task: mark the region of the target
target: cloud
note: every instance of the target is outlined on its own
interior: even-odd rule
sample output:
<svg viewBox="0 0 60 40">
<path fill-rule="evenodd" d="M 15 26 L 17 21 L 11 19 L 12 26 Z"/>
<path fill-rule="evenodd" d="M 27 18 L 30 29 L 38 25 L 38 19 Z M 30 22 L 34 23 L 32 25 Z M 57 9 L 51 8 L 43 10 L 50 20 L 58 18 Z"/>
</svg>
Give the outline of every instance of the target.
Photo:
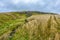
<svg viewBox="0 0 60 40">
<path fill-rule="evenodd" d="M 19 0 L 12 0 L 11 2 L 14 4 L 17 4 L 21 1 Z"/>
<path fill-rule="evenodd" d="M 34 3 L 34 4 L 38 2 L 40 0 L 12 0 L 12 3 L 16 4 L 20 3 L 27 4 Z"/>
<path fill-rule="evenodd" d="M 56 6 L 60 5 L 60 0 L 57 0 L 55 4 L 55 6 Z"/>
<path fill-rule="evenodd" d="M 0 0 L 0 12 L 1 10 L 3 11 L 7 10 L 5 11 L 12 10 L 22 10 L 20 11 L 27 10 L 33 10 L 40 11 L 53 12 L 60 12 L 60 0 Z"/>
<path fill-rule="evenodd" d="M 42 0 L 12 0 L 12 3 L 15 4 L 29 4 L 27 5 L 32 4 L 36 4 L 45 5 L 45 2 Z"/>
<path fill-rule="evenodd" d="M 0 7 L 2 7 L 6 5 L 2 2 L 0 2 Z"/>
</svg>

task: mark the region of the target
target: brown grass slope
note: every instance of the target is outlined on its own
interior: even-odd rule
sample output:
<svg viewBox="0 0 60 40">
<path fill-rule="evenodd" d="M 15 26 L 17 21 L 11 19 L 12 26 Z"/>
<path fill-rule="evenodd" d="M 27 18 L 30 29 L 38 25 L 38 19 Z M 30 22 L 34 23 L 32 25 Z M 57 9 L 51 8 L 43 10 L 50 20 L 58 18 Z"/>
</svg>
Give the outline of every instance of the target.
<svg viewBox="0 0 60 40">
<path fill-rule="evenodd" d="M 34 15 L 28 18 L 27 19 L 28 23 L 24 24 L 23 27 L 17 29 L 15 34 L 12 36 L 11 40 L 60 40 L 60 19 L 59 15 L 47 15 L 43 14 L 45 15 Z"/>
<path fill-rule="evenodd" d="M 24 12 L 24 15 L 23 12 L 20 13 L 18 12 L 18 13 L 15 13 L 13 12 L 13 13 L 5 13 L 5 14 L 0 14 L 0 40 L 60 40 L 60 15 L 57 15 L 57 14 L 39 14 L 40 12 L 38 14 L 33 12 L 33 13 L 31 12 L 31 15 L 30 12 Z M 5 23 L 10 25 L 9 26 L 8 25 L 3 26 Z M 21 22 L 20 19 L 24 19 L 22 22 L 22 23 L 20 23 Z M 12 26 L 10 24 L 13 24 Z M 8 23 L 6 23 L 7 21 Z M 27 15 L 28 15 L 28 18 Z M 27 19 L 25 20 L 25 19 Z M 10 22 L 12 22 L 10 23 Z M 1 32 L 3 32 L 1 33 Z M 2 33 L 4 33 L 2 34 Z M 26 13 L 26 14 L 25 13 Z M 29 14 L 28 13 L 29 13 Z M 19 19 L 19 20 L 18 19 Z M 25 22 L 26 22 L 26 23 Z M 8 27 L 7 26 L 8 26 Z M 18 28 L 17 28 L 18 27 Z M 5 29 L 6 29 L 6 30 Z M 7 32 L 6 32 L 7 31 Z"/>
</svg>

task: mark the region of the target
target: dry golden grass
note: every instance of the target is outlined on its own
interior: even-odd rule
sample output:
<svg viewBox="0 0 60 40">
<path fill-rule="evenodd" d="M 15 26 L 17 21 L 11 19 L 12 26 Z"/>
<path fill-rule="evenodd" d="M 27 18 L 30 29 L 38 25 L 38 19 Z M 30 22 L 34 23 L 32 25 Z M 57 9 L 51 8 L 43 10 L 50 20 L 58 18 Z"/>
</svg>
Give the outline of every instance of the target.
<svg viewBox="0 0 60 40">
<path fill-rule="evenodd" d="M 27 21 L 24 25 L 24 23 L 21 25 L 19 25 L 21 26 L 16 29 L 14 34 L 10 37 L 10 35 L 11 31 L 9 31 L 5 34 L 4 32 L 4 35 L 0 36 L 1 40 L 60 40 L 60 15 L 54 15 L 46 14 L 43 14 L 39 15 L 32 15 L 32 16 L 27 18 Z M 14 17 L 13 15 L 12 17 Z"/>
<path fill-rule="evenodd" d="M 28 18 L 27 21 L 29 22 L 23 25 L 23 27 L 17 29 L 16 33 L 14 35 L 11 39 L 13 40 L 60 40 L 60 20 L 57 15 L 35 15 L 35 16 L 34 15 Z M 13 37 L 15 37 L 13 38 Z M 16 38 L 14 39 L 14 38 Z M 17 35 L 18 34 L 18 35 Z"/>
</svg>

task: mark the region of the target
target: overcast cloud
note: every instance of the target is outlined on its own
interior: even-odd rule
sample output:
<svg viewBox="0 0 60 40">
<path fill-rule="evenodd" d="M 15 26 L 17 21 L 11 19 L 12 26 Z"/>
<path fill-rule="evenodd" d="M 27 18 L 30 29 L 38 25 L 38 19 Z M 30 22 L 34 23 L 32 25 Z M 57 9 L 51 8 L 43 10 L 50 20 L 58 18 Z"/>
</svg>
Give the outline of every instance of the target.
<svg viewBox="0 0 60 40">
<path fill-rule="evenodd" d="M 26 11 L 24 10 L 33 11 L 37 11 L 50 12 L 60 13 L 60 0 L 0 0 L 0 12 L 13 11 Z"/>
</svg>

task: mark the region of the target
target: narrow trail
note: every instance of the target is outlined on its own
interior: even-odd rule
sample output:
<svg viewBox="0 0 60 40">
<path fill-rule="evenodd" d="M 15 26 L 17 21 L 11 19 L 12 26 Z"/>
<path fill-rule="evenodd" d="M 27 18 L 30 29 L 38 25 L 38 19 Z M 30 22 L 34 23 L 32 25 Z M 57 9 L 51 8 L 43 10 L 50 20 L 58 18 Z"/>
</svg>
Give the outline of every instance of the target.
<svg viewBox="0 0 60 40">
<path fill-rule="evenodd" d="M 60 26 L 60 23 L 59 23 L 57 18 L 56 17 L 55 15 L 54 18 L 54 19 L 58 26 Z"/>
<path fill-rule="evenodd" d="M 60 22 L 59 24 L 60 20 L 58 23 L 58 19 L 55 15 L 54 18 L 54 19 L 57 24 L 57 26 L 55 27 L 57 30 L 56 34 L 55 35 L 55 40 L 60 40 L 60 35 L 59 37 L 60 33 Z"/>
<path fill-rule="evenodd" d="M 51 25 L 50 25 L 51 27 L 50 27 L 50 30 L 51 32 L 50 35 L 52 35 L 52 38 L 48 40 L 60 40 L 60 36 L 59 35 L 60 35 L 60 33 L 58 32 L 58 29 L 56 29 L 60 27 L 60 25 L 58 21 L 58 18 L 55 15 L 52 15 L 51 22 L 52 22 Z M 52 35 L 52 34 L 54 34 Z M 59 30 L 60 30 L 60 29 Z M 54 35 L 54 36 L 53 36 Z M 53 38 L 53 39 L 52 39 Z"/>
</svg>

